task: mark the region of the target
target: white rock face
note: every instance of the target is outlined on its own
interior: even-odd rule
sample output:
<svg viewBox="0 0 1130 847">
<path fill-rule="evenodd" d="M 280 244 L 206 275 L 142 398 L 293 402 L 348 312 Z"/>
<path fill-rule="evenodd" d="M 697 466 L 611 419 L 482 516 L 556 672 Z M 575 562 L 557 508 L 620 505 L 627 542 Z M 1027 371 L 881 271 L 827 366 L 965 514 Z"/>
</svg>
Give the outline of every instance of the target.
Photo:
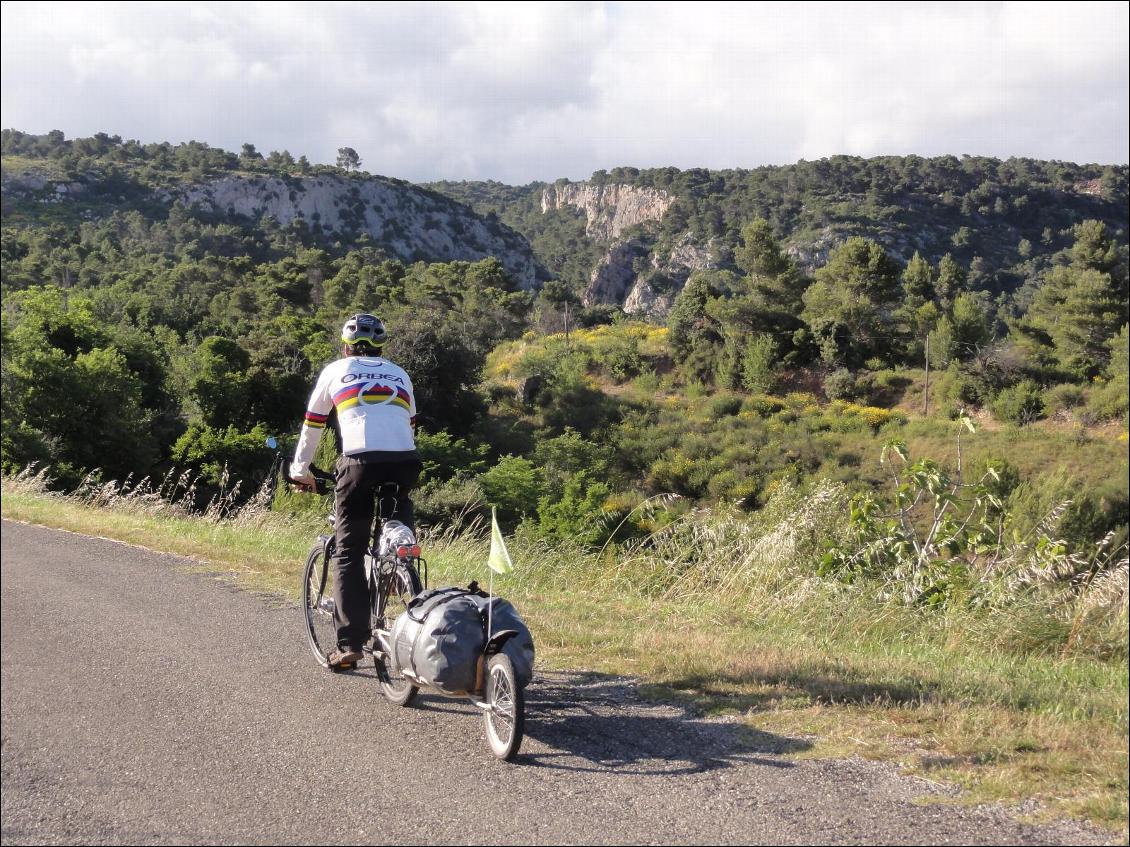
<svg viewBox="0 0 1130 847">
<path fill-rule="evenodd" d="M 675 199 L 665 191 L 620 184 L 596 186 L 588 182 L 555 184 L 544 189 L 542 200 L 542 213 L 568 205 L 582 209 L 587 217 L 586 232 L 590 237 L 602 241 L 614 241 L 628 228 L 649 221 L 659 221 Z"/>
<path fill-rule="evenodd" d="M 640 276 L 624 300 L 623 307 L 625 313 L 638 317 L 657 319 L 665 318 L 673 305 L 676 294 L 671 292 L 659 292 L 648 282 Z"/>
<path fill-rule="evenodd" d="M 635 281 L 634 261 L 636 257 L 645 253 L 644 249 L 637 241 L 629 240 L 613 244 L 601 259 L 592 273 L 589 285 L 582 297 L 583 306 L 591 306 L 599 303 L 620 304 Z"/>
<path fill-rule="evenodd" d="M 627 314 L 660 319 L 667 314 L 690 274 L 697 270 L 718 268 L 717 245 L 713 243 L 704 246 L 697 243 L 688 231 L 675 243 L 665 258 L 656 253 L 651 253 L 644 273 L 637 274 L 638 258 L 648 256 L 648 247 L 636 238 L 614 243 L 603 256 L 592 274 L 589 286 L 583 295 L 582 302 L 587 306 L 602 303 L 621 305 Z"/>
<path fill-rule="evenodd" d="M 271 215 L 284 226 L 296 219 L 339 233 L 367 233 L 378 243 L 403 260 L 474 261 L 495 256 L 522 289 L 533 289 L 537 284 L 536 261 L 524 239 L 500 225 L 491 226 L 467 208 L 432 193 L 384 179 L 355 179 L 326 175 L 302 178 L 254 177 L 231 175 L 164 194 L 166 199 L 199 205 L 201 209 L 256 219 Z"/>
<path fill-rule="evenodd" d="M 687 275 L 696 270 L 714 269 L 719 266 L 716 254 L 718 247 L 713 238 L 705 247 L 694 241 L 690 232 L 686 232 L 674 246 L 666 260 L 660 260 L 656 254 L 652 256 L 652 266 L 667 273 Z"/>
<path fill-rule="evenodd" d="M 690 275 L 697 270 L 718 268 L 717 246 L 713 241 L 704 246 L 694 241 L 690 232 L 683 234 L 664 260 L 657 254 L 652 254 L 650 264 L 656 274 L 649 277 L 639 276 L 623 301 L 623 309 L 628 314 L 656 319 L 663 318 L 668 314 L 678 293 L 682 289 Z M 662 285 L 655 285 L 660 280 L 664 281 Z"/>
</svg>

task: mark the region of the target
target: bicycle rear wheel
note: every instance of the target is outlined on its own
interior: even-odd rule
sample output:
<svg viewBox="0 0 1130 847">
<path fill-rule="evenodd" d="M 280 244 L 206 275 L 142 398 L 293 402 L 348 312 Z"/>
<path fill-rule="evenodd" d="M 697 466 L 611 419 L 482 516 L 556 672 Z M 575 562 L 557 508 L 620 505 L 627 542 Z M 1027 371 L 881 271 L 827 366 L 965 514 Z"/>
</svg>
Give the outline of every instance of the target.
<svg viewBox="0 0 1130 847">
<path fill-rule="evenodd" d="M 518 683 L 510 658 L 503 652 L 490 657 L 487 667 L 485 699 L 489 708 L 483 713 L 488 743 L 494 755 L 504 761 L 512 761 L 517 754 L 524 736 L 524 694 Z"/>
<path fill-rule="evenodd" d="M 391 632 L 397 618 L 405 612 L 411 599 L 422 590 L 422 582 L 414 566 L 410 562 L 399 561 L 389 578 L 387 593 L 381 615 L 374 610 L 373 628 Z M 393 659 L 385 660 L 375 654 L 377 676 L 383 695 L 395 705 L 408 706 L 418 693 L 419 688 L 401 673 Z"/>
<path fill-rule="evenodd" d="M 303 577 L 302 590 L 304 619 L 306 623 L 309 645 L 317 661 L 324 667 L 329 667 L 328 656 L 337 647 L 337 628 L 334 618 L 334 582 L 333 571 L 330 561 L 330 544 L 319 541 L 313 546 L 308 555 Z"/>
</svg>

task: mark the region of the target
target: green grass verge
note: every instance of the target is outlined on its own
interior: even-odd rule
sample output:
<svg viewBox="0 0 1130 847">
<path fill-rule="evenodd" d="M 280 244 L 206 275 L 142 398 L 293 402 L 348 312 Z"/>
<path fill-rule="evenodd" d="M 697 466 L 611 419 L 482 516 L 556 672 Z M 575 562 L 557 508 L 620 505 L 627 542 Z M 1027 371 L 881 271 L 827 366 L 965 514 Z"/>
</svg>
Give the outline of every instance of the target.
<svg viewBox="0 0 1130 847">
<path fill-rule="evenodd" d="M 860 756 L 897 762 L 912 773 L 965 786 L 961 802 L 1040 800 L 1046 816 L 1081 817 L 1127 833 L 1128 677 L 1126 661 L 1026 652 L 1000 647 L 998 634 L 979 631 L 987 623 L 969 614 L 926 613 L 835 593 L 756 594 L 739 602 L 711 595 L 655 596 L 632 590 L 633 576 L 612 563 L 516 543 L 511 551 L 518 568 L 495 587 L 520 607 L 534 631 L 542 665 L 639 676 L 651 696 L 681 700 L 706 712 L 736 715 L 756 730 L 803 741 L 792 756 Z M 101 508 L 4 484 L 3 517 L 106 537 L 205 560 L 209 570 L 228 573 L 249 588 L 297 596 L 301 565 L 318 523 L 268 514 L 241 525 L 121 508 Z M 484 539 L 434 539 L 428 548 L 433 583 L 463 583 L 484 577 L 487 547 Z"/>
</svg>

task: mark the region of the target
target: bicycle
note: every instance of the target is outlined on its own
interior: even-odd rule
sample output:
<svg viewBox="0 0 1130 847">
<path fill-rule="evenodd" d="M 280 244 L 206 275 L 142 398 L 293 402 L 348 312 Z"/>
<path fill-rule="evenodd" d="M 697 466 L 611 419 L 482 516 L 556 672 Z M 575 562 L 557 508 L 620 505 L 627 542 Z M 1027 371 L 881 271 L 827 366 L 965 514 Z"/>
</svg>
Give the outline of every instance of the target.
<svg viewBox="0 0 1130 847">
<path fill-rule="evenodd" d="M 363 653 L 373 658 L 375 671 L 383 696 L 395 705 L 409 706 L 423 687 L 449 697 L 394 661 L 390 635 L 397 617 L 406 612 L 412 599 L 428 587 L 428 567 L 418 544 L 382 544 L 381 532 L 386 501 L 393 499 L 392 512 L 400 487 L 390 484 L 378 486 L 378 506 L 365 559 L 367 584 L 370 598 L 372 641 L 363 647 Z M 483 648 L 478 667 L 476 690 L 466 696 L 482 711 L 488 743 L 495 756 L 509 762 L 517 755 L 524 733 L 524 695 L 509 657 L 501 650 L 508 639 L 518 634 L 513 629 L 494 632 Z M 337 645 L 337 632 L 334 614 L 332 557 L 335 547 L 333 535 L 320 535 L 307 556 L 302 581 L 303 610 L 310 649 L 321 666 L 336 671 L 329 664 L 328 655 Z M 326 495 L 332 491 L 337 477 L 311 466 L 317 493 Z M 336 511 L 331 511 L 327 523 L 336 526 Z M 273 438 L 267 442 L 272 449 L 278 445 Z"/>
<path fill-rule="evenodd" d="M 409 602 L 427 587 L 427 565 L 417 544 L 399 544 L 380 552 L 384 504 L 399 495 L 399 487 L 389 483 L 378 488 L 378 505 L 368 548 L 365 554 L 365 571 L 370 603 L 372 633 L 389 630 L 397 617 L 405 611 Z M 321 666 L 336 671 L 340 669 L 329 665 L 328 656 L 337 646 L 332 558 L 335 551 L 333 535 L 320 535 L 308 554 L 302 579 L 303 609 L 310 649 Z M 377 677 L 386 698 L 398 705 L 408 705 L 420 690 L 388 663 L 374 640 L 363 646 L 364 654 L 373 658 Z M 329 493 L 335 480 L 333 476 L 311 467 L 319 494 Z M 331 526 L 336 526 L 336 514 L 332 511 L 327 519 Z"/>
</svg>

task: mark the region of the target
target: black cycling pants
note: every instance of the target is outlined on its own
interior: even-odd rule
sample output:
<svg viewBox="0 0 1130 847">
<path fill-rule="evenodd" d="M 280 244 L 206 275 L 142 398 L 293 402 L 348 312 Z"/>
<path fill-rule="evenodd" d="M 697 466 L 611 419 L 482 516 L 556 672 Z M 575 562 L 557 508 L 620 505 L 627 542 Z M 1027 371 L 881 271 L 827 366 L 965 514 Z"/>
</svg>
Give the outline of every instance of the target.
<svg viewBox="0 0 1130 847">
<path fill-rule="evenodd" d="M 418 481 L 422 466 L 418 459 L 365 463 L 346 457 L 338 461 L 335 494 L 337 519 L 335 528 L 334 585 L 335 619 L 339 647 L 360 648 L 371 636 L 370 606 L 363 559 L 370 543 L 378 488 L 392 482 L 399 486 L 399 492 L 392 496 L 387 487 L 380 490 L 383 520 L 399 520 L 414 530 L 414 516 L 410 493 Z"/>
</svg>

